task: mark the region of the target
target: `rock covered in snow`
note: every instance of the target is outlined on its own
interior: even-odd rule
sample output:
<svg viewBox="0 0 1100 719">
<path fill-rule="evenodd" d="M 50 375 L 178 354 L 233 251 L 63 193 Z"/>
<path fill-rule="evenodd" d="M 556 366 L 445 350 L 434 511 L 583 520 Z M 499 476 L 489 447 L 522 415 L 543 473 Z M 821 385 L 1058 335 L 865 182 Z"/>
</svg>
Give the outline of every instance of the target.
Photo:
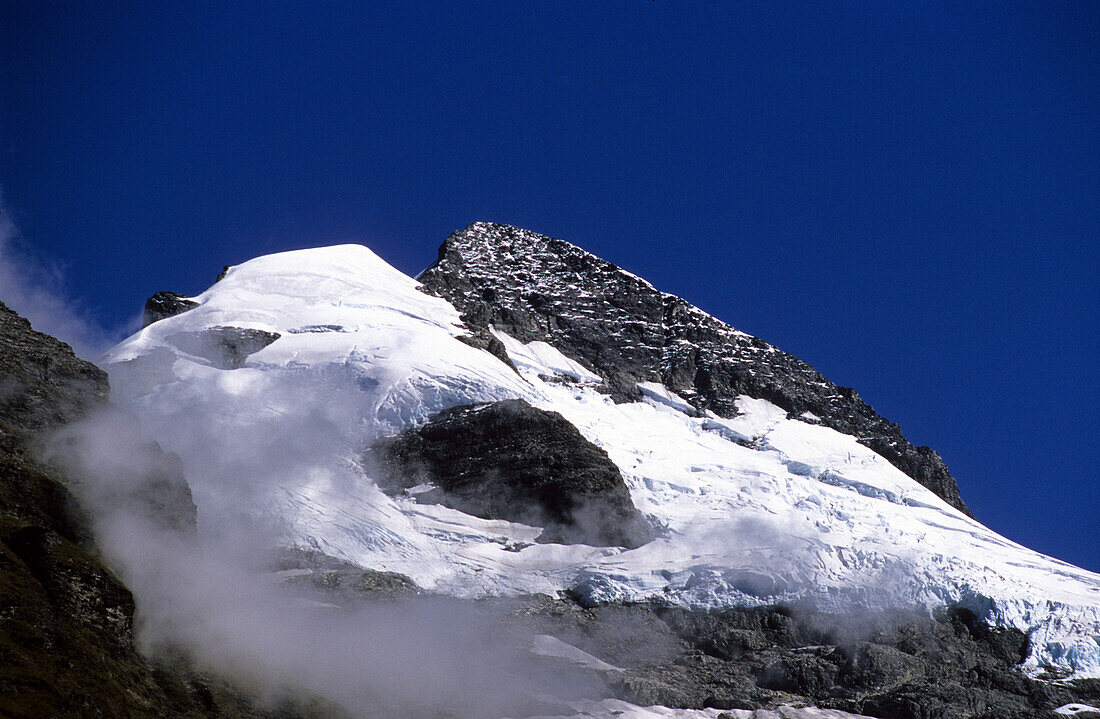
<svg viewBox="0 0 1100 719">
<path fill-rule="evenodd" d="M 155 322 L 184 312 L 198 306 L 195 301 L 179 293 L 168 291 L 160 291 L 151 296 L 146 302 L 143 313 L 143 328 Z"/>
<path fill-rule="evenodd" d="M 223 369 L 236 369 L 241 367 L 248 356 L 257 352 L 278 339 L 279 333 L 250 328 L 216 326 L 197 332 L 180 332 L 170 336 L 168 340 L 185 352 L 207 359 L 213 366 Z"/>
</svg>

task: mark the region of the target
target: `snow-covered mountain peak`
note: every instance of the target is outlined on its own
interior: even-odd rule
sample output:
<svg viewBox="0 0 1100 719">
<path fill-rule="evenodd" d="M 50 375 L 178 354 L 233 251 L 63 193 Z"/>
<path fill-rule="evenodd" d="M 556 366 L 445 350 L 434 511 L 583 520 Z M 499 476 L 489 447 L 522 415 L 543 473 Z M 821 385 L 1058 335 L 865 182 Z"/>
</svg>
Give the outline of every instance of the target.
<svg viewBox="0 0 1100 719">
<path fill-rule="evenodd" d="M 355 317 L 363 305 L 380 307 L 387 303 L 394 306 L 412 305 L 422 316 L 432 318 L 444 324 L 457 324 L 457 316 L 447 304 L 438 302 L 418 291 L 416 282 L 392 267 L 365 246 L 354 244 L 342 245 L 290 251 L 259 257 L 226 269 L 217 282 L 199 296 L 192 298 L 206 322 L 223 319 L 240 327 L 242 323 L 273 331 L 293 332 L 321 315 L 331 323 L 342 316 Z"/>
<path fill-rule="evenodd" d="M 283 253 L 239 264 L 178 314 L 151 323 L 104 358 L 116 400 L 139 412 L 163 444 L 183 457 L 203 531 L 255 531 L 365 567 L 403 573 L 425 589 L 461 596 L 568 592 L 585 603 L 656 602 L 694 609 L 785 603 L 830 608 L 960 605 L 992 624 L 1016 627 L 1030 634 L 1028 665 L 1060 664 L 1085 675 L 1100 674 L 1100 577 L 1013 544 L 966 516 L 936 482 L 934 452 L 912 446 L 852 392 L 831 384 L 808 366 L 567 243 L 506 226 L 478 223 L 448 238 L 437 262 L 415 282 L 356 244 Z M 514 399 L 562 416 L 619 468 L 633 505 L 662 529 L 655 539 L 635 548 L 536 541 L 543 528 L 499 518 L 476 517 L 442 504 L 417 501 L 424 487 L 384 494 L 361 453 L 376 437 L 410 432 L 446 408 Z"/>
<path fill-rule="evenodd" d="M 361 245 L 350 244 L 265 255 L 228 269 L 219 280 L 176 315 L 157 321 L 114 348 L 104 359 L 117 379 L 113 385 L 116 397 L 125 399 L 157 391 L 167 376 L 183 382 L 207 381 L 235 392 L 238 386 L 265 385 L 281 374 L 305 379 L 311 369 L 337 374 L 350 386 L 371 388 L 358 399 L 368 402 L 372 418 L 393 430 L 462 402 L 494 401 L 530 393 L 524 382 L 504 362 L 484 362 L 484 353 L 456 339 L 466 334 L 457 311 L 446 301 L 420 291 L 419 284 Z M 238 370 L 232 377 L 222 374 L 227 369 Z"/>
</svg>

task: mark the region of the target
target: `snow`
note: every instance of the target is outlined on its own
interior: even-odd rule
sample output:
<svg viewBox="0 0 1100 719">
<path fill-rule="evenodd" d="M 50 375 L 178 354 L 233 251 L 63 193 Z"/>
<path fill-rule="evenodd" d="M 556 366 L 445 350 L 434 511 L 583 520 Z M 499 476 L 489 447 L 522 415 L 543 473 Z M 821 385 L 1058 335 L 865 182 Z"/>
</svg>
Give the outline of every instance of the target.
<svg viewBox="0 0 1100 719">
<path fill-rule="evenodd" d="M 1027 668 L 1037 671 L 1046 663 L 1074 670 L 1076 677 L 1100 676 L 1100 576 L 1025 549 L 963 515 L 850 436 L 794 418 L 765 400 L 740 397 L 735 419 L 700 414 L 660 384 L 642 384 L 643 401 L 617 405 L 597 390 L 598 376 L 545 343 L 524 343 L 497 331 L 520 374 L 495 357 L 456 339 L 467 332 L 452 305 L 418 290 L 416 283 L 361 246 L 344 245 L 265 256 L 243 264 L 195 299 L 199 307 L 152 324 L 114 348 L 105 358 L 115 401 L 137 411 L 165 447 L 181 455 L 199 510 L 201 532 L 231 533 L 309 547 L 367 567 L 404 573 L 424 588 L 463 597 L 571 590 L 592 602 L 657 598 L 694 609 L 798 601 L 829 609 L 961 603 L 992 624 L 1017 627 L 1031 635 Z M 636 506 L 669 528 L 665 536 L 634 550 L 532 543 L 541 529 L 385 495 L 375 486 L 361 454 L 374 438 L 414 426 L 446 407 L 518 397 L 563 415 L 619 465 Z M 234 370 L 220 369 L 172 344 L 172 335 L 220 326 L 260 329 L 281 335 Z M 712 716 L 706 713 L 662 714 L 634 707 L 630 716 Z"/>
<path fill-rule="evenodd" d="M 537 341 L 525 344 L 501 331 L 494 330 L 493 334 L 502 341 L 510 358 L 518 369 L 532 371 L 538 374 L 570 377 L 578 381 L 600 384 L 601 378 L 577 362 L 567 357 L 547 342 Z"/>
<path fill-rule="evenodd" d="M 697 411 L 689 403 L 677 394 L 673 392 L 663 385 L 651 382 L 639 382 L 637 385 L 639 390 L 646 399 L 659 405 L 667 406 L 684 413 L 689 414 L 693 414 Z"/>
<path fill-rule="evenodd" d="M 720 717 L 729 717 L 733 719 L 860 719 L 861 715 L 856 715 L 836 710 L 821 709 L 810 707 L 796 707 L 783 705 L 773 710 L 705 709 L 676 709 L 660 706 L 640 707 L 621 700 L 608 699 L 600 701 L 579 701 L 570 703 L 577 713 L 569 715 L 530 717 L 529 719 L 576 719 L 584 718 L 601 719 L 716 719 Z"/>
<path fill-rule="evenodd" d="M 1059 707 L 1052 712 L 1062 716 L 1075 716 L 1087 713 L 1094 713 L 1100 715 L 1100 709 L 1089 705 L 1071 703 Z"/>
<path fill-rule="evenodd" d="M 605 662 L 592 655 L 549 635 L 537 635 L 533 637 L 532 648 L 533 653 L 543 656 L 560 658 L 585 668 L 603 672 L 615 672 L 623 670 Z"/>
</svg>

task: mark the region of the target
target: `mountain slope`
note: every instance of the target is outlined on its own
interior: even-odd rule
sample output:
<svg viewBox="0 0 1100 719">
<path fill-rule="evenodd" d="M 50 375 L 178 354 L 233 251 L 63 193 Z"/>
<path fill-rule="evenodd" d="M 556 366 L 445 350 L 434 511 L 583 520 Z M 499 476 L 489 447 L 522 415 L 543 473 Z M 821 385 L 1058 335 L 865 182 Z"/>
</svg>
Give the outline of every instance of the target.
<svg viewBox="0 0 1100 719">
<path fill-rule="evenodd" d="M 258 533 L 365 567 L 402 573 L 427 590 L 465 598 L 564 593 L 588 607 L 643 601 L 692 612 L 779 604 L 845 612 L 897 607 L 962 608 L 991 626 L 1015 628 L 1028 636 L 1025 666 L 1035 673 L 1052 664 L 1086 677 L 1100 675 L 1100 576 L 1022 548 L 986 529 L 866 444 L 865 426 L 901 452 L 926 457 L 849 392 L 835 388 L 805 365 L 562 243 L 498 226 L 476 225 L 467 230 L 486 251 L 475 258 L 484 285 L 462 289 L 472 270 L 448 271 L 448 289 L 439 278 L 453 252 L 469 265 L 472 257 L 452 236 L 424 280 L 435 293 L 454 295 L 454 303 L 429 293 L 361 246 L 349 245 L 268 255 L 232 268 L 183 312 L 154 322 L 112 350 L 104 360 L 118 401 L 135 411 L 183 461 L 199 508 L 199 531 Z M 543 527 L 484 518 L 416 498 L 417 491 L 387 495 L 359 459 L 378 438 L 411 432 L 447 408 L 514 399 L 563 416 L 618 466 L 634 506 L 662 528 L 659 537 L 635 549 L 535 542 Z M 608 305 L 652 302 L 641 323 L 610 311 L 608 323 L 598 321 Z M 543 288 L 537 306 L 560 304 L 556 313 L 532 311 L 528 289 Z M 575 288 L 554 268 L 577 257 Z M 491 285 L 524 270 L 531 276 L 517 287 Z M 630 286 L 619 302 L 604 285 Z"/>
</svg>

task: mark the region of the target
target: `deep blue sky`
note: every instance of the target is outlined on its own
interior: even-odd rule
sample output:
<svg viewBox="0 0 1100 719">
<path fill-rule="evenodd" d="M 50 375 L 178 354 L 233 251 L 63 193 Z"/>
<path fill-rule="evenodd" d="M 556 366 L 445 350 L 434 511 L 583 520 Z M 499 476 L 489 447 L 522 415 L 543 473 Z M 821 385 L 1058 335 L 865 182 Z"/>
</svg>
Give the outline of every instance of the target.
<svg viewBox="0 0 1100 719">
<path fill-rule="evenodd" d="M 164 288 L 195 294 L 210 284 L 223 265 L 284 249 L 358 240 L 409 274 L 429 264 L 446 234 L 479 218 L 507 222 L 571 240 L 807 360 L 944 456 L 977 518 L 1024 545 L 1100 571 L 1100 502 L 1097 381 L 1100 170 L 1100 3 L 816 3 L 675 1 L 360 3 L 57 3 L 0 1 L 0 188 L 29 249 L 46 263 L 66 263 L 68 290 L 110 328 L 133 320 L 147 295 Z"/>
</svg>

